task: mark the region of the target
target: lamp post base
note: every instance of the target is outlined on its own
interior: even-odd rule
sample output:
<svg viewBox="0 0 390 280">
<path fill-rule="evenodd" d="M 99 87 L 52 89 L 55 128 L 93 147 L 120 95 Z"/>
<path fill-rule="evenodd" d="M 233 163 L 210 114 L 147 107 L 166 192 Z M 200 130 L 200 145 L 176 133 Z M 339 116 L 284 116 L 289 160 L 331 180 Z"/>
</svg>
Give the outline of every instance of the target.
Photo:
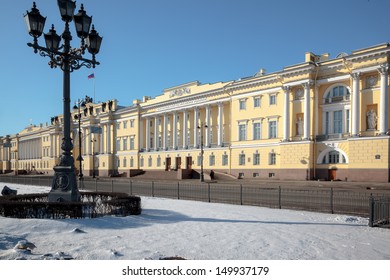
<svg viewBox="0 0 390 280">
<path fill-rule="evenodd" d="M 80 201 L 80 194 L 77 185 L 76 175 L 73 168 L 70 166 L 57 166 L 53 168 L 55 173 L 52 183 L 52 188 L 48 196 L 48 202 L 55 202 L 70 201 L 75 202 Z"/>
</svg>

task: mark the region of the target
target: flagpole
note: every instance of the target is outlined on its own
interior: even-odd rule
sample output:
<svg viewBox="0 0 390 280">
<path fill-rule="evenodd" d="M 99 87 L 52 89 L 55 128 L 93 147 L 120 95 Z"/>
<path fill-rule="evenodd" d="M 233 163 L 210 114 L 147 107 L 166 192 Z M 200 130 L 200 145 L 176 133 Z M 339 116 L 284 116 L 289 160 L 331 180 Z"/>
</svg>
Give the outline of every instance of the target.
<svg viewBox="0 0 390 280">
<path fill-rule="evenodd" d="M 94 90 L 93 88 L 94 94 L 94 99 L 93 99 L 95 103 L 97 103 L 96 96 L 96 89 L 95 78 L 95 74 L 93 79 L 94 80 L 93 83 Z"/>
</svg>

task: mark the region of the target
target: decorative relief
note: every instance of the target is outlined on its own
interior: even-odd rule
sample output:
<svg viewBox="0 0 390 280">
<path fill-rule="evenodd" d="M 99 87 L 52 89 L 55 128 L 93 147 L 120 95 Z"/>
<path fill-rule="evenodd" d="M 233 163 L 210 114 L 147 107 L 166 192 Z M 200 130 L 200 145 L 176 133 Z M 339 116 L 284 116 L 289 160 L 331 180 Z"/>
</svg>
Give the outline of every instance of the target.
<svg viewBox="0 0 390 280">
<path fill-rule="evenodd" d="M 372 88 L 377 86 L 378 82 L 378 76 L 376 75 L 371 75 L 366 77 L 366 88 Z"/>
<path fill-rule="evenodd" d="M 303 99 L 304 95 L 304 91 L 303 88 L 297 88 L 294 93 L 294 99 L 297 100 Z"/>
<path fill-rule="evenodd" d="M 190 94 L 191 92 L 191 88 L 189 88 L 185 87 L 185 88 L 176 89 L 171 91 L 169 94 L 169 96 L 170 98 L 184 95 L 185 94 Z"/>
</svg>

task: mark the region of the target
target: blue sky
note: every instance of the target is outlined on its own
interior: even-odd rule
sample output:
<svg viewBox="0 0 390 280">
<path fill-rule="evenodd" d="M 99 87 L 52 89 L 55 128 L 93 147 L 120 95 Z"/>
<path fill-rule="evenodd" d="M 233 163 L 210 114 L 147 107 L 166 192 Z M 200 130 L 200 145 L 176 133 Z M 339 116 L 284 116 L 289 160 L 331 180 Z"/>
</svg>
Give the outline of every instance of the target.
<svg viewBox="0 0 390 280">
<path fill-rule="evenodd" d="M 343 52 L 350 53 L 355 50 L 390 41 L 390 0 L 268 0 L 118 0 L 110 1 L 78 0 L 76 10 L 83 3 L 88 14 L 93 16 L 93 22 L 100 35 L 104 37 L 101 51 L 96 58 L 102 63 L 94 70 L 84 68 L 71 73 L 71 102 L 87 95 L 94 97 L 94 81 L 97 102 L 115 98 L 124 106 L 132 104 L 132 100 L 146 96 L 158 96 L 166 88 L 197 80 L 203 83 L 211 83 L 234 80 L 255 74 L 260 68 L 266 68 L 268 73 L 280 70 L 285 66 L 297 64 L 304 61 L 305 52 L 311 51 L 317 54 L 330 53 L 332 58 Z M 48 59 L 35 54 L 26 44 L 33 40 L 27 33 L 23 16 L 32 6 L 32 0 L 1 0 L 2 11 L 0 22 L 2 27 L 0 48 L 1 60 L 0 91 L 0 136 L 18 133 L 31 123 L 36 125 L 48 123 L 52 117 L 62 113 L 62 71 L 48 67 Z M 46 18 L 45 33 L 53 23 L 58 33 L 62 33 L 64 25 L 61 21 L 56 1 L 36 0 L 38 9 Z M 79 47 L 79 40 L 71 24 L 73 37 L 72 46 Z M 95 80 L 88 80 L 88 74 L 95 73 Z M 39 44 L 44 45 L 42 37 Z"/>
</svg>

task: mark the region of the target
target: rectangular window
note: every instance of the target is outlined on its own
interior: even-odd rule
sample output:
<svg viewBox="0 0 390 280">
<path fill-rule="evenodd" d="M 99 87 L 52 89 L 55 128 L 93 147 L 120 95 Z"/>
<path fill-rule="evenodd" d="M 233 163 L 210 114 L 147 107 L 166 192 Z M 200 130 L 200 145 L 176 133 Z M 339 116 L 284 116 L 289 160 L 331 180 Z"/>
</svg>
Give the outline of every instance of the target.
<svg viewBox="0 0 390 280">
<path fill-rule="evenodd" d="M 239 124 L 239 141 L 245 141 L 246 139 L 246 124 Z"/>
<path fill-rule="evenodd" d="M 270 100 L 269 98 L 269 104 L 272 105 L 276 105 L 276 95 L 271 95 L 269 96 Z"/>
<path fill-rule="evenodd" d="M 127 165 L 127 161 L 126 157 L 124 157 L 123 162 L 123 167 L 126 167 Z"/>
<path fill-rule="evenodd" d="M 140 167 L 144 167 L 144 159 L 142 156 L 140 159 Z"/>
<path fill-rule="evenodd" d="M 157 160 L 157 166 L 160 167 L 161 165 L 161 157 L 158 157 Z"/>
<path fill-rule="evenodd" d="M 130 127 L 133 128 L 134 126 L 134 120 L 130 120 Z"/>
<path fill-rule="evenodd" d="M 276 165 L 276 153 L 273 153 L 273 152 L 269 154 L 269 165 Z"/>
<path fill-rule="evenodd" d="M 261 105 L 260 101 L 260 97 L 254 97 L 253 100 L 254 104 L 254 108 L 260 108 L 260 103 Z"/>
<path fill-rule="evenodd" d="M 261 123 L 253 123 L 253 140 L 260 140 L 261 138 Z"/>
<path fill-rule="evenodd" d="M 333 125 L 334 133 L 342 133 L 342 111 L 335 111 L 333 117 Z"/>
<path fill-rule="evenodd" d="M 245 165 L 245 154 L 240 154 L 239 157 L 239 165 Z"/>
<path fill-rule="evenodd" d="M 128 141 L 127 137 L 125 138 L 123 138 L 123 150 L 127 150 L 127 145 Z"/>
<path fill-rule="evenodd" d="M 253 155 L 253 165 L 260 165 L 260 154 L 258 153 L 254 154 Z"/>
<path fill-rule="evenodd" d="M 124 121 L 123 124 L 123 128 L 126 129 L 127 127 L 127 121 Z"/>
<path fill-rule="evenodd" d="M 130 167 L 134 167 L 134 160 L 132 157 L 130 160 Z"/>
<path fill-rule="evenodd" d="M 119 130 L 120 128 L 120 122 L 117 122 L 116 125 L 116 129 Z"/>
<path fill-rule="evenodd" d="M 277 122 L 275 121 L 270 121 L 269 124 L 269 136 L 270 140 L 272 138 L 277 138 Z"/>
<path fill-rule="evenodd" d="M 120 138 L 117 138 L 116 143 L 116 147 L 117 151 L 118 151 L 122 150 L 120 148 L 120 141 L 121 143 Z"/>
<path fill-rule="evenodd" d="M 325 115 L 325 135 L 328 135 L 329 133 L 329 112 L 326 112 Z"/>
<path fill-rule="evenodd" d="M 200 166 L 203 164 L 201 163 L 202 161 L 202 156 L 197 156 L 197 165 Z"/>
<path fill-rule="evenodd" d="M 150 156 L 148 159 L 148 167 L 151 167 L 152 165 L 152 159 Z"/>
<path fill-rule="evenodd" d="M 224 154 L 223 156 L 222 154 L 222 164 L 223 166 L 227 166 L 228 164 L 228 155 Z"/>
<path fill-rule="evenodd" d="M 214 166 L 215 164 L 215 155 L 210 155 L 209 158 L 209 164 L 210 166 Z"/>
<path fill-rule="evenodd" d="M 130 150 L 134 150 L 134 137 L 130 137 Z"/>
<path fill-rule="evenodd" d="M 246 110 L 246 99 L 241 99 L 243 100 L 239 100 L 239 109 L 242 110 Z"/>
<path fill-rule="evenodd" d="M 350 131 L 350 110 L 346 110 L 346 133 L 349 133 Z"/>
</svg>

